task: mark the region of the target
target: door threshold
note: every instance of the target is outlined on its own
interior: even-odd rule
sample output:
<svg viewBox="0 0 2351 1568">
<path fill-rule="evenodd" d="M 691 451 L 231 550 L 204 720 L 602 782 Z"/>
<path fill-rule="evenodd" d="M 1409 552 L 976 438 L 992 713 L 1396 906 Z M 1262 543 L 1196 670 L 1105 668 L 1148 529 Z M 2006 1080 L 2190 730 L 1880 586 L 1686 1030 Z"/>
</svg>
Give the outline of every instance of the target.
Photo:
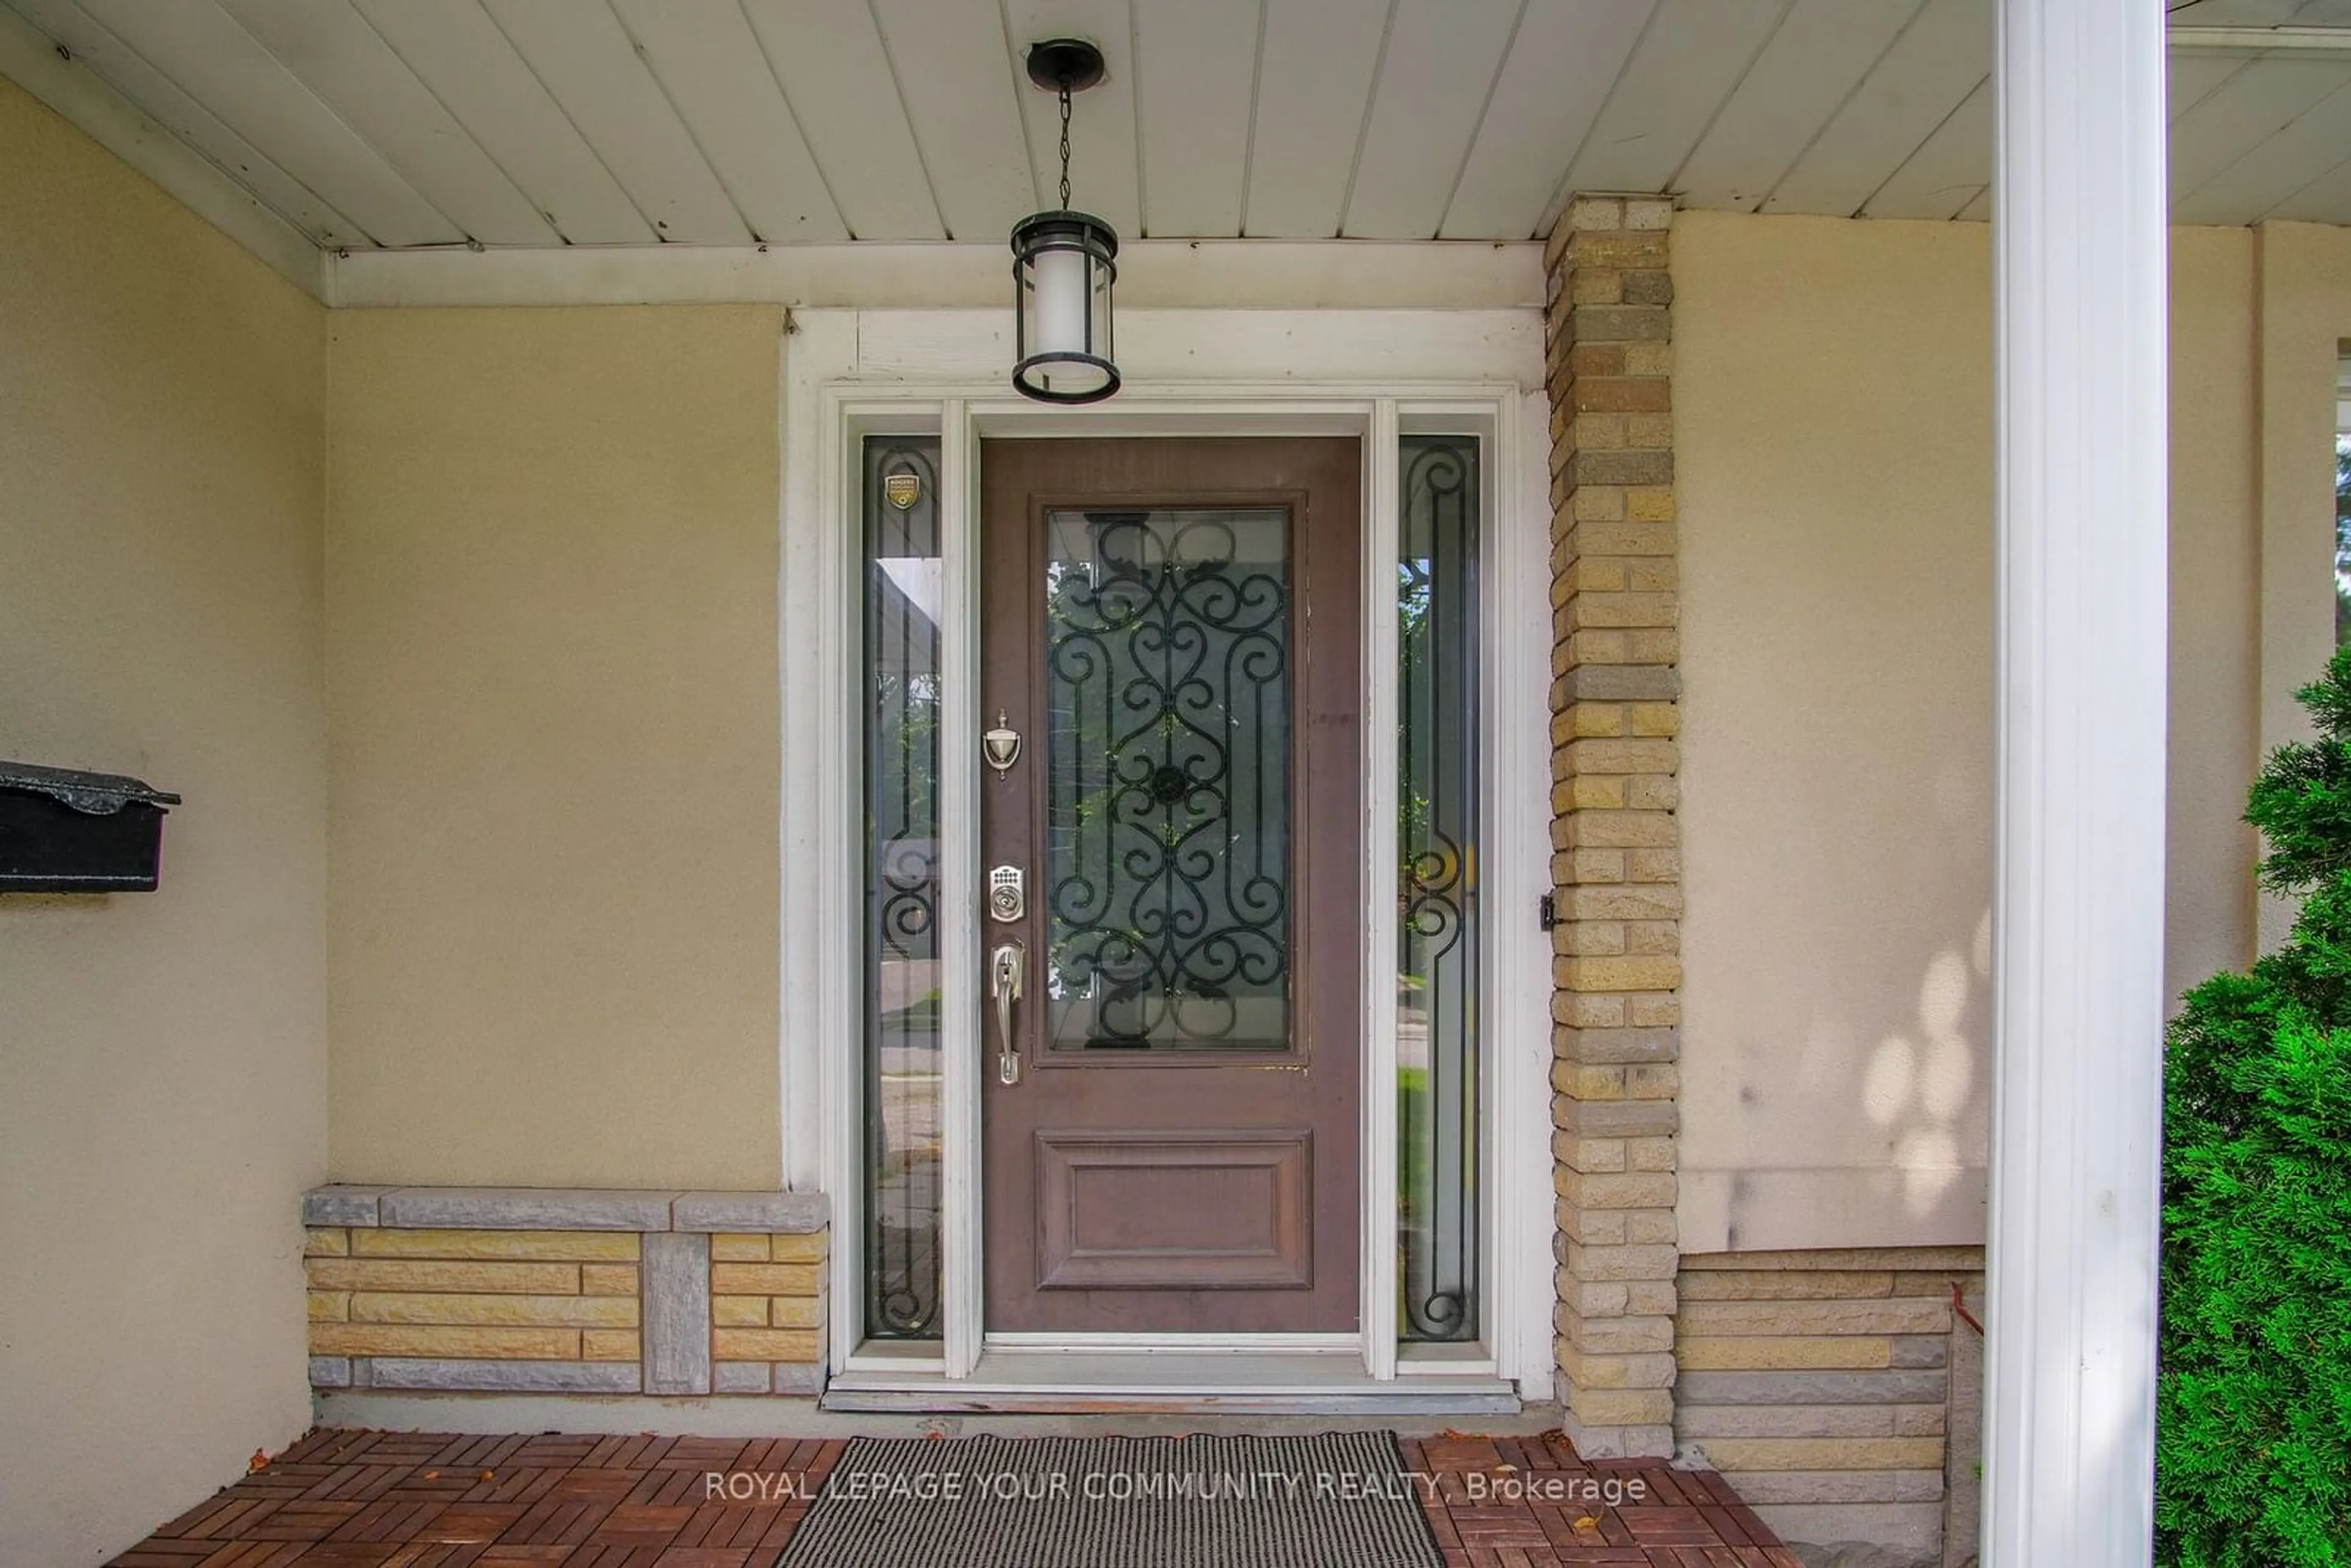
<svg viewBox="0 0 2351 1568">
<path fill-rule="evenodd" d="M 834 1375 L 819 1403 L 827 1411 L 889 1413 L 1175 1414 L 1290 1414 L 1352 1416 L 1518 1414 L 1521 1406 L 1514 1384 L 1489 1374 L 1421 1374 L 1384 1383 L 1368 1377 L 1355 1354 L 1302 1353 L 1250 1355 L 1095 1353 L 1084 1354 L 987 1350 L 970 1377 L 951 1380 L 936 1371 L 849 1370 Z"/>
</svg>

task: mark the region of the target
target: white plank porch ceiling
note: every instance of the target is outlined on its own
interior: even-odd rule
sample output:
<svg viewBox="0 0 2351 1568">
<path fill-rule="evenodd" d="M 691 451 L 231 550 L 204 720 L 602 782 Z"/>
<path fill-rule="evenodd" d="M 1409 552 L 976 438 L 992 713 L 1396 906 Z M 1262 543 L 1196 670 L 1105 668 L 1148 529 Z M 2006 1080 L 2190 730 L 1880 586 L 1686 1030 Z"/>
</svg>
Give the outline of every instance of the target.
<svg viewBox="0 0 2351 1568">
<path fill-rule="evenodd" d="M 1937 219 L 1983 217 L 1991 162 L 1991 0 L 0 0 L 322 247 L 347 249 L 1002 239 L 1017 217 L 1053 201 L 1057 107 L 1021 70 L 1028 44 L 1064 34 L 1098 42 L 1109 78 L 1075 107 L 1073 198 L 1130 236 L 1514 240 L 1540 235 L 1571 190 L 1671 192 L 1708 209 Z M 2351 52 L 2174 50 L 2171 68 L 2171 191 L 2176 222 L 2238 225 L 2277 216 L 2351 225 Z M 2351 0 L 2171 0 L 2177 26 L 2351 26 Z"/>
</svg>

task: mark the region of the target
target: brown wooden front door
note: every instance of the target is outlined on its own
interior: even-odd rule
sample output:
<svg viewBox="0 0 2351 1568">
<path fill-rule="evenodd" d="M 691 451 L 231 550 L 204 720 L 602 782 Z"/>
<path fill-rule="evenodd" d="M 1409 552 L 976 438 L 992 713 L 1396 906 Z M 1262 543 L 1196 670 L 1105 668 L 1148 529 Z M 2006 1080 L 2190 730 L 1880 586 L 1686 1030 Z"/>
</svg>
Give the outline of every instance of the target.
<svg viewBox="0 0 2351 1568">
<path fill-rule="evenodd" d="M 985 1218 L 987 1331 L 1029 1333 L 1347 1332 L 1357 1327 L 1361 880 L 1360 444 L 1351 438 L 992 441 L 982 444 L 982 706 L 995 742 L 982 770 Z M 1020 877 L 1019 915 L 998 883 L 1000 867 Z"/>
</svg>

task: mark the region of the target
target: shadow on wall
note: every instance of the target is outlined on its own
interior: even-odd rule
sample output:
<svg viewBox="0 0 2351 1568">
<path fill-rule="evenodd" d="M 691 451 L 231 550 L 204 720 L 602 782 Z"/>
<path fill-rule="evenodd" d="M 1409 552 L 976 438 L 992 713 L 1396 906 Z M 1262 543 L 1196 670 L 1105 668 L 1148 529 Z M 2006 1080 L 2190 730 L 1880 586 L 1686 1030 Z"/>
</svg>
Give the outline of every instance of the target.
<svg viewBox="0 0 2351 1568">
<path fill-rule="evenodd" d="M 1824 979 L 1792 1030 L 1770 1031 L 1768 1016 L 1746 1019 L 1729 1060 L 1686 1060 L 1683 1248 L 1688 1251 L 1978 1244 L 1983 1235 L 1991 1014 L 1990 909 L 1980 904 L 1971 926 L 1942 939 L 1879 926 L 1867 940 L 1873 956 L 1856 962 L 1842 983 Z M 1896 967 L 1885 962 L 1887 948 L 1907 947 L 1915 956 Z"/>
<path fill-rule="evenodd" d="M 1870 1124 L 1886 1132 L 1905 1208 L 1922 1218 L 1940 1207 L 1958 1182 L 1982 1165 L 1982 1143 L 1963 1148 L 1960 1124 L 1977 1096 L 1979 1052 L 1974 1040 L 1988 1040 L 1991 948 L 1991 911 L 1984 909 L 1965 953 L 1949 947 L 1932 956 L 1920 981 L 1917 1017 L 1907 1030 L 1886 1036 L 1869 1054 L 1860 1079 L 1860 1105 Z"/>
</svg>

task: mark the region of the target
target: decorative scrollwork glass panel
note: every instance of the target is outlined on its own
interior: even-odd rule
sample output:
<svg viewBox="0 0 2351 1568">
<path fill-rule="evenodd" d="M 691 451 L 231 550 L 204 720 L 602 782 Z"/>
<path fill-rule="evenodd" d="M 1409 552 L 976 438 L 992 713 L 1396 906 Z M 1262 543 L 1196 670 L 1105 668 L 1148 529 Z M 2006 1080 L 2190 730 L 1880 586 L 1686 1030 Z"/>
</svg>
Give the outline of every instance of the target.
<svg viewBox="0 0 2351 1568">
<path fill-rule="evenodd" d="M 1403 1338 L 1409 1342 L 1465 1341 L 1478 1338 L 1478 442 L 1468 435 L 1419 435 L 1402 438 L 1403 500 L 1398 587 L 1400 681 L 1398 1073 Z"/>
<path fill-rule="evenodd" d="M 864 1225 L 866 1333 L 880 1339 L 938 1338 L 941 1092 L 938 773 L 940 616 L 943 581 L 936 494 L 938 444 L 935 437 L 872 437 L 864 442 L 864 812 L 865 1088 L 867 1156 Z"/>
<path fill-rule="evenodd" d="M 1290 516 L 1285 507 L 1238 509 L 1051 510 L 1046 519 L 1048 1041 L 1054 1051 L 1286 1051 L 1290 1040 L 1291 602 Z"/>
</svg>

